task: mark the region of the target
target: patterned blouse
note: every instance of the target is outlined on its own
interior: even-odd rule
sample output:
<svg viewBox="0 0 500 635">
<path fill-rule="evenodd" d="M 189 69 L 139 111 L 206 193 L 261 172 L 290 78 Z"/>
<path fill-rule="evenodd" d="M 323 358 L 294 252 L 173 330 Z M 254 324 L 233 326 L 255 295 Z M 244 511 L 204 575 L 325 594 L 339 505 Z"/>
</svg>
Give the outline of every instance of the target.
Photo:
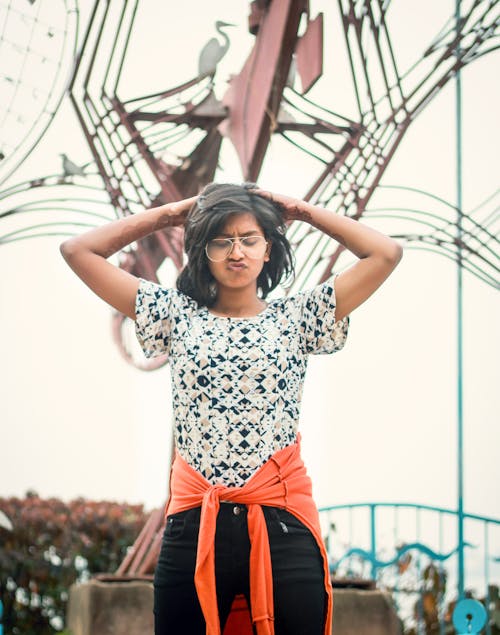
<svg viewBox="0 0 500 635">
<path fill-rule="evenodd" d="M 292 296 L 270 301 L 265 309 L 256 316 L 241 318 L 216 316 L 181 292 L 141 279 L 136 299 L 136 335 L 147 357 L 167 354 L 171 368 L 175 442 L 177 450 L 185 460 L 211 483 L 229 486 L 240 486 L 277 451 L 295 442 L 308 354 L 334 353 L 342 349 L 346 340 L 349 322 L 348 317 L 336 322 L 334 282 L 333 278 L 318 286 Z"/>
</svg>

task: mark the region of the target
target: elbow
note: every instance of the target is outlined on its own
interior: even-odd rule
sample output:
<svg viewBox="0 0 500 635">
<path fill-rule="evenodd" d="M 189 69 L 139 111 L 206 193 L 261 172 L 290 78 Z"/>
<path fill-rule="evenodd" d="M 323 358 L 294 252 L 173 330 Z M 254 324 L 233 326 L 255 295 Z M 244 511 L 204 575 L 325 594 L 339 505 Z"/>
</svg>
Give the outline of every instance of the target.
<svg viewBox="0 0 500 635">
<path fill-rule="evenodd" d="M 399 243 L 391 240 L 392 244 L 388 245 L 379 255 L 378 259 L 383 269 L 390 273 L 396 268 L 398 264 L 401 260 L 403 255 L 403 248 Z"/>
<path fill-rule="evenodd" d="M 396 241 L 391 239 L 391 244 L 387 248 L 384 254 L 384 259 L 395 267 L 401 260 L 403 256 L 403 247 Z"/>
<path fill-rule="evenodd" d="M 59 246 L 59 250 L 61 254 L 65 260 L 68 260 L 70 250 L 71 250 L 70 244 L 70 240 L 64 240 Z"/>
<path fill-rule="evenodd" d="M 78 249 L 73 237 L 62 242 L 59 247 L 60 252 L 66 262 L 69 262 L 74 255 Z"/>
<path fill-rule="evenodd" d="M 403 252 L 404 252 L 403 248 L 398 242 L 394 241 L 394 247 L 393 252 L 390 257 L 391 257 L 391 259 L 394 263 L 396 265 L 400 262 L 403 256 Z"/>
</svg>

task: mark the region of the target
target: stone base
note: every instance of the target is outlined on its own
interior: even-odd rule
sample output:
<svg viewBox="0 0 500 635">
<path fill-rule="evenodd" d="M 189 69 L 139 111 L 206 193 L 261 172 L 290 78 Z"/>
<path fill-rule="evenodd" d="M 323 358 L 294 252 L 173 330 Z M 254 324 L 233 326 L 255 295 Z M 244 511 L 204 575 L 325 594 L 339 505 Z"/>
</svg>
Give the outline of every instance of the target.
<svg viewBox="0 0 500 635">
<path fill-rule="evenodd" d="M 153 609 L 153 585 L 149 582 L 139 581 L 117 582 L 104 582 L 93 580 L 84 584 L 70 586 L 67 616 L 67 627 L 73 635 L 153 635 L 154 628 Z"/>
<path fill-rule="evenodd" d="M 390 594 L 376 590 L 334 589 L 333 598 L 333 635 L 401 635 L 402 629 L 400 621 L 394 608 Z"/>
<path fill-rule="evenodd" d="M 79 585 L 73 585 L 70 589 L 67 617 L 67 627 L 73 635 L 153 635 L 154 626 L 153 613 L 153 583 L 141 581 L 119 582 L 104 582 L 93 580 L 88 583 Z M 371 591 L 351 589 L 334 589 L 334 606 L 333 635 L 401 635 L 401 626 L 389 595 L 376 590 Z"/>
</svg>

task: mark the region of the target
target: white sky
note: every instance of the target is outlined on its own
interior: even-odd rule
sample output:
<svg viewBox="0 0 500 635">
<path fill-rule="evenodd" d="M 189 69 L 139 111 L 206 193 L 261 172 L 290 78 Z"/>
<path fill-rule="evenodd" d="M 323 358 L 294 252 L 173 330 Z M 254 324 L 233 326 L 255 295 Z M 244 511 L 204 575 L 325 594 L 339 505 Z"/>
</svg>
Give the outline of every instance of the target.
<svg viewBox="0 0 500 635">
<path fill-rule="evenodd" d="M 0 316 L 2 327 L 0 354 L 3 363 L 0 495 L 23 495 L 29 487 L 43 495 L 69 499 L 77 496 L 145 503 L 148 508 L 164 504 L 171 423 L 169 370 L 143 373 L 125 364 L 111 339 L 111 310 L 84 287 L 62 260 L 55 237 L 4 244 L 0 249 Z M 366 501 L 409 501 L 454 508 L 456 501 L 456 268 L 441 256 L 407 250 L 400 265 L 383 287 L 352 315 L 348 344 L 339 355 L 311 357 L 304 396 L 301 423 L 304 453 L 319 505 Z M 465 510 L 486 515 L 500 515 L 499 480 L 498 297 L 492 288 L 464 273 L 464 328 Z M 198 51 L 213 34 L 215 18 L 240 25 L 231 32 L 232 48 L 219 69 L 221 81 L 240 68 L 251 38 L 246 31 L 247 3 L 228 0 L 176 3 L 175 13 L 161 13 L 160 2 L 142 2 L 130 58 L 125 68 L 124 91 L 129 97 L 175 85 L 195 75 Z M 454 90 L 450 83 L 412 124 L 382 183 L 422 188 L 453 203 L 455 199 Z M 498 53 L 477 61 L 463 72 L 464 112 L 464 209 L 472 208 L 493 192 L 498 183 L 500 89 L 492 74 L 498 75 Z M 454 2 L 424 2 L 417 13 L 411 0 L 394 0 L 394 45 L 403 69 L 416 58 L 454 9 Z M 60 170 L 59 152 L 65 152 L 78 164 L 91 159 L 70 105 L 65 101 L 47 135 L 9 183 Z M 317 88 L 323 104 L 346 114 L 350 97 L 343 83 L 347 75 L 335 4 L 326 0 L 312 3 L 312 15 L 325 6 L 327 73 Z M 265 187 L 301 197 L 317 173 L 291 166 L 279 143 L 274 140 L 259 183 Z M 228 149 L 224 173 L 217 180 L 242 180 L 239 168 Z M 398 204 L 397 194 L 374 198 L 371 207 Z M 84 18 L 92 3 L 82 2 Z"/>
</svg>

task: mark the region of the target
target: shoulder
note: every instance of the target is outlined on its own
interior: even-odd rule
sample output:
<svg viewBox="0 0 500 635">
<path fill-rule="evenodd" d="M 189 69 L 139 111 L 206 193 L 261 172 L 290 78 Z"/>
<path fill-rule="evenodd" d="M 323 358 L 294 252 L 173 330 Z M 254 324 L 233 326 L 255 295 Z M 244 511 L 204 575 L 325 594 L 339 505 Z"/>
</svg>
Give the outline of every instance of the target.
<svg viewBox="0 0 500 635">
<path fill-rule="evenodd" d="M 166 287 L 160 284 L 141 278 L 140 277 L 136 300 L 136 315 L 142 311 L 155 307 L 159 310 L 163 309 L 170 312 L 173 309 L 188 311 L 192 311 L 198 308 L 197 302 L 187 295 L 172 287 Z"/>
<path fill-rule="evenodd" d="M 315 312 L 321 309 L 324 310 L 334 308 L 336 304 L 335 287 L 335 279 L 338 274 L 309 289 L 303 290 L 285 297 L 275 302 L 281 303 L 283 309 L 291 311 L 298 311 L 302 313 L 305 311 L 311 311 Z"/>
<path fill-rule="evenodd" d="M 138 340 L 147 358 L 170 353 L 172 334 L 177 325 L 182 324 L 185 332 L 189 327 L 190 317 L 198 305 L 193 299 L 174 288 L 167 287 L 141 278 L 139 284 L 135 304 L 135 329 Z"/>
<path fill-rule="evenodd" d="M 346 315 L 341 321 L 336 319 L 335 279 L 337 274 L 309 290 L 302 291 L 288 298 L 287 309 L 289 314 L 293 314 L 302 335 L 303 349 L 307 353 L 317 354 L 337 352 L 343 348 L 346 340 L 349 324 L 349 319 Z"/>
</svg>

